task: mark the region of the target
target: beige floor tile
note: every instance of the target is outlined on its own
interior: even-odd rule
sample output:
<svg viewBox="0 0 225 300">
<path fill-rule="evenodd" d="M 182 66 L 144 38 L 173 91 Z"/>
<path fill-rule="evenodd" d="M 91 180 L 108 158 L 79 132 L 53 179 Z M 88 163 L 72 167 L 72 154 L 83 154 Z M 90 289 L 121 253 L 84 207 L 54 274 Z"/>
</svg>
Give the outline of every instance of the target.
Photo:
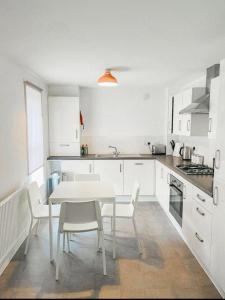
<svg viewBox="0 0 225 300">
<path fill-rule="evenodd" d="M 120 286 L 103 286 L 100 291 L 98 297 L 101 299 L 116 299 L 120 298 L 121 294 L 121 290 Z"/>
</svg>

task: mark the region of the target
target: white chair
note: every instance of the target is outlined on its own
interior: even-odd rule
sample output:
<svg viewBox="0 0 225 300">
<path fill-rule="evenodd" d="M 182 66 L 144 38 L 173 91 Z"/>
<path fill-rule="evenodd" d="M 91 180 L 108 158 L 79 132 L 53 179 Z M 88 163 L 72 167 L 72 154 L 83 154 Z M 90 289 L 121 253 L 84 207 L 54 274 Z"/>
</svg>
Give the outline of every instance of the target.
<svg viewBox="0 0 225 300">
<path fill-rule="evenodd" d="M 75 174 L 75 178 L 74 176 L 75 181 L 100 181 L 100 175 L 98 174 Z"/>
<path fill-rule="evenodd" d="M 117 203 L 116 206 L 116 218 L 120 218 L 131 219 L 133 223 L 135 234 L 138 244 L 139 253 L 142 254 L 142 251 L 141 244 L 138 237 L 137 228 L 135 219 L 135 215 L 140 189 L 140 185 L 136 182 L 135 182 L 130 202 L 126 203 Z M 113 205 L 111 204 L 104 204 L 102 208 L 101 213 L 103 218 L 110 218 L 111 220 L 111 226 L 112 228 L 113 210 Z"/>
<path fill-rule="evenodd" d="M 105 254 L 104 237 L 100 206 L 98 201 L 90 200 L 92 201 L 78 202 L 65 202 L 61 204 L 61 208 L 60 215 L 58 231 L 57 245 L 56 268 L 56 280 L 60 279 L 59 278 L 59 262 L 60 242 L 60 238 L 61 234 L 67 233 L 67 235 L 70 233 L 79 233 L 93 231 L 97 231 L 98 235 L 98 247 L 101 241 L 102 250 L 103 268 L 103 274 L 106 275 L 106 261 Z"/>
<path fill-rule="evenodd" d="M 37 220 L 37 222 L 35 234 L 37 235 L 38 227 L 41 219 L 49 219 L 49 206 L 45 204 L 43 204 L 41 193 L 39 188 L 36 182 L 32 182 L 27 186 L 28 202 L 31 215 L 31 223 L 29 229 L 29 234 L 27 238 L 25 250 L 25 256 L 27 253 L 29 244 L 32 231 L 32 228 L 35 220 Z M 59 218 L 60 209 L 60 205 L 53 205 L 52 208 L 52 217 L 57 218 Z"/>
</svg>

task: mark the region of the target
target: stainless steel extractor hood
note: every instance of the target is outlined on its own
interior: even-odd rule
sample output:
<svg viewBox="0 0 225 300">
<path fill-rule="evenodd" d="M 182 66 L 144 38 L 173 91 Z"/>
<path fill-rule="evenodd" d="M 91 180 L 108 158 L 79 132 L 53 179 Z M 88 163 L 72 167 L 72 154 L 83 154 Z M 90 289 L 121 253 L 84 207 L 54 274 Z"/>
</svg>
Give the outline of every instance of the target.
<svg viewBox="0 0 225 300">
<path fill-rule="evenodd" d="M 216 64 L 212 66 L 208 68 L 207 67 L 206 86 L 206 94 L 193 101 L 192 103 L 180 111 L 179 114 L 209 114 L 209 109 L 210 93 L 210 89 L 211 79 L 216 77 L 220 75 L 219 74 L 220 64 Z"/>
</svg>

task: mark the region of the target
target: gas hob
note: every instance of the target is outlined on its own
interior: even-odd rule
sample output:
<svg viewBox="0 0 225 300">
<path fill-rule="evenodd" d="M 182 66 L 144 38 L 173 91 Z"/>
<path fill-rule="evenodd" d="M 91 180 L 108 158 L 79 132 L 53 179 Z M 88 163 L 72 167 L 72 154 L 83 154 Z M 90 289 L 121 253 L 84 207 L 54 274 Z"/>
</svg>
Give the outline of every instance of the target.
<svg viewBox="0 0 225 300">
<path fill-rule="evenodd" d="M 177 165 L 176 168 L 177 168 L 182 172 L 187 175 L 213 175 L 214 173 L 214 169 L 209 167 L 205 165 L 191 164 L 180 164 L 182 165 Z"/>
</svg>

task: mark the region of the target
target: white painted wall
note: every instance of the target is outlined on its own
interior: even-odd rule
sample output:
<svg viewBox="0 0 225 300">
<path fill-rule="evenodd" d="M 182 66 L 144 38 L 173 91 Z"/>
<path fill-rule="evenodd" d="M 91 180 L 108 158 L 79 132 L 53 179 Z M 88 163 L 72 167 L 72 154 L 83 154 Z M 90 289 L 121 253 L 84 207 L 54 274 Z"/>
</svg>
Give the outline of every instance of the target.
<svg viewBox="0 0 225 300">
<path fill-rule="evenodd" d="M 157 142 L 165 143 L 166 139 L 165 124 L 166 124 L 165 115 L 166 103 L 164 90 L 152 90 L 148 88 L 131 88 L 125 87 L 103 88 L 90 88 L 82 87 L 80 90 L 80 105 L 84 118 L 85 128 L 82 132 L 82 136 L 81 143 L 89 144 L 89 153 L 111 153 L 112 149 L 108 149 L 108 145 L 113 145 L 118 146 L 119 151 L 123 153 L 150 153 L 145 143 L 149 141 L 153 144 Z"/>
<path fill-rule="evenodd" d="M 32 82 L 43 89 L 43 105 L 44 127 L 44 134 L 45 156 L 48 154 L 48 145 L 47 138 L 48 140 L 47 109 L 47 89 L 44 83 L 35 75 L 3 57 L 0 57 L 0 200 L 14 191 L 24 183 L 27 179 L 27 155 L 26 132 L 26 117 L 25 108 L 24 85 L 24 81 L 27 80 Z"/>
</svg>

